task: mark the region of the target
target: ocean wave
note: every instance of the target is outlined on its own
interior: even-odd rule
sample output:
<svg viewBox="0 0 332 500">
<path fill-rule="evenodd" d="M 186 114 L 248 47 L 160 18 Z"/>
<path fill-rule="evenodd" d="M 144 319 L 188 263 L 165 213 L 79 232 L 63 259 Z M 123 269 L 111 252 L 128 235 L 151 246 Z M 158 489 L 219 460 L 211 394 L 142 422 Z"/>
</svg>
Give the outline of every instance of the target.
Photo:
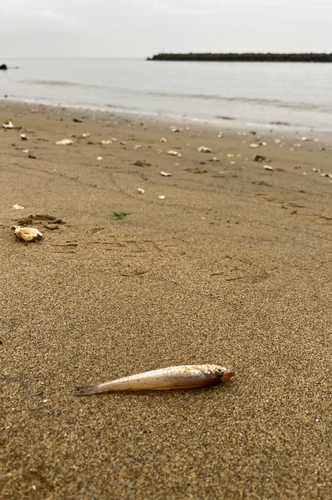
<svg viewBox="0 0 332 500">
<path fill-rule="evenodd" d="M 24 80 L 26 81 L 22 81 L 22 83 L 27 83 L 37 85 L 55 86 L 62 87 L 78 87 L 83 89 L 86 88 L 98 88 L 98 86 L 96 85 L 87 84 L 83 84 L 75 82 L 60 81 L 44 80 Z"/>
</svg>

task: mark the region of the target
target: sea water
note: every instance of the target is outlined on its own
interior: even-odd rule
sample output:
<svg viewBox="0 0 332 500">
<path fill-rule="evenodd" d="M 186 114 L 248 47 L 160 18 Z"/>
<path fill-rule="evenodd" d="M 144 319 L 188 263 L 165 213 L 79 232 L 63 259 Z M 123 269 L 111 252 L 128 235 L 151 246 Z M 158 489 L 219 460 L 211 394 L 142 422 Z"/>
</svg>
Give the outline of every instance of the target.
<svg viewBox="0 0 332 500">
<path fill-rule="evenodd" d="M 220 127 L 258 125 L 269 127 L 277 125 L 294 128 L 332 131 L 332 63 L 205 62 L 149 61 L 142 59 L 54 58 L 49 59 L 9 59 L 1 62 L 8 64 L 8 71 L 0 71 L 0 99 L 5 95 L 12 99 L 57 105 L 106 110 L 128 111 L 140 114 L 163 115 L 220 123 Z"/>
</svg>

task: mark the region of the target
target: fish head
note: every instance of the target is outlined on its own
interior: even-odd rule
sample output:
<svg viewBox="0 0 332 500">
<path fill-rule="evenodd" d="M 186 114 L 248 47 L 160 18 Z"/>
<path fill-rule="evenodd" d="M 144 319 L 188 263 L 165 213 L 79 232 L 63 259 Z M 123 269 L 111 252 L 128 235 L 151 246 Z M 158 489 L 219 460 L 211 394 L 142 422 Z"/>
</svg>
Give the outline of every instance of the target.
<svg viewBox="0 0 332 500">
<path fill-rule="evenodd" d="M 214 372 L 216 376 L 219 380 L 221 382 L 225 382 L 231 378 L 233 375 L 234 377 L 234 372 L 233 368 L 227 368 L 229 369 L 217 365 L 215 368 Z"/>
</svg>

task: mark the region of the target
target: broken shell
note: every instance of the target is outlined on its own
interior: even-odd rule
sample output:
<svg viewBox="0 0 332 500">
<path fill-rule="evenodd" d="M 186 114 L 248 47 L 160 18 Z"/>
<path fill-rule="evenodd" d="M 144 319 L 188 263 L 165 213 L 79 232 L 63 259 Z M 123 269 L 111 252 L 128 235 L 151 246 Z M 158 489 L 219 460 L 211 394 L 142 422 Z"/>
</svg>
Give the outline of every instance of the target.
<svg viewBox="0 0 332 500">
<path fill-rule="evenodd" d="M 145 193 L 144 189 L 140 188 L 137 189 L 137 190 L 139 194 L 145 194 Z"/>
<path fill-rule="evenodd" d="M 171 128 L 171 131 L 174 132 L 179 132 L 182 130 L 177 128 L 173 127 L 175 128 Z"/>
<path fill-rule="evenodd" d="M 2 127 L 5 129 L 13 129 L 13 125 L 11 121 L 9 121 L 4 123 L 3 122 Z"/>
<path fill-rule="evenodd" d="M 171 173 L 167 173 L 167 172 L 162 171 L 161 170 L 160 175 L 165 176 L 171 176 L 172 174 Z"/>
<path fill-rule="evenodd" d="M 254 148 L 258 148 L 260 145 L 256 143 L 254 143 L 249 145 L 251 146 L 249 147 Z"/>
<path fill-rule="evenodd" d="M 21 210 L 25 208 L 24 207 L 17 204 L 14 204 L 12 208 L 17 210 Z"/>
<path fill-rule="evenodd" d="M 178 152 L 173 150 L 171 150 L 166 153 L 169 155 L 178 156 Z"/>
<path fill-rule="evenodd" d="M 127 142 L 123 141 L 120 141 L 120 145 L 127 145 Z"/>
<path fill-rule="evenodd" d="M 110 140 L 102 140 L 102 144 L 107 145 L 112 143 L 112 141 Z"/>
<path fill-rule="evenodd" d="M 22 152 L 28 154 L 29 152 L 29 150 L 28 149 L 24 149 L 23 151 L 22 149 Z"/>
<path fill-rule="evenodd" d="M 161 137 L 160 142 L 166 143 L 167 141 L 167 139 L 166 138 L 162 138 Z"/>
<path fill-rule="evenodd" d="M 21 139 L 23 140 L 27 140 L 30 138 L 25 134 L 21 134 Z"/>
<path fill-rule="evenodd" d="M 263 168 L 266 170 L 273 171 L 274 170 L 273 167 L 269 166 L 270 165 L 265 165 Z"/>
<path fill-rule="evenodd" d="M 163 195 L 161 195 L 157 197 L 160 199 L 163 200 L 165 199 L 165 196 Z"/>
<path fill-rule="evenodd" d="M 97 157 L 98 162 L 99 161 L 103 160 L 103 157 L 99 156 L 100 157 Z"/>
<path fill-rule="evenodd" d="M 221 162 L 219 161 L 221 160 L 216 157 L 212 157 L 214 158 L 208 160 L 211 162 Z"/>
<path fill-rule="evenodd" d="M 254 155 L 253 160 L 259 162 L 261 162 L 265 160 L 266 158 L 264 156 L 260 155 Z"/>
<path fill-rule="evenodd" d="M 73 143 L 73 141 L 69 139 L 65 139 L 58 141 L 54 144 L 59 145 L 72 145 Z"/>
<path fill-rule="evenodd" d="M 27 242 L 32 241 L 40 237 L 42 237 L 42 233 L 40 233 L 37 229 L 28 227 L 22 228 L 18 226 L 13 226 L 12 225 L 11 230 L 13 230 L 18 238 Z"/>
<path fill-rule="evenodd" d="M 206 147 L 202 147 L 204 146 L 198 148 L 198 152 L 206 153 L 210 153 L 213 151 L 210 148 Z"/>
<path fill-rule="evenodd" d="M 90 133 L 83 133 L 82 136 L 84 138 L 86 138 L 90 136 Z"/>
</svg>

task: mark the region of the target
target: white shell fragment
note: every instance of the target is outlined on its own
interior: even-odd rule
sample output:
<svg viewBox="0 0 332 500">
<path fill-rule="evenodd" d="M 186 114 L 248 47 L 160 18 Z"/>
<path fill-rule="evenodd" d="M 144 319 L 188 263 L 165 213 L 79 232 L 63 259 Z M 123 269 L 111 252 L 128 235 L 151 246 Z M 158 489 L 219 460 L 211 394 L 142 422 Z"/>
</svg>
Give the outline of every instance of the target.
<svg viewBox="0 0 332 500">
<path fill-rule="evenodd" d="M 37 229 L 28 227 L 22 228 L 19 226 L 12 226 L 11 228 L 19 239 L 29 242 L 39 238 L 42 237 L 42 233 L 40 233 Z"/>
<path fill-rule="evenodd" d="M 160 139 L 160 142 L 166 143 L 167 141 L 167 139 L 163 137 L 163 138 Z"/>
<path fill-rule="evenodd" d="M 112 141 L 110 140 L 102 140 L 102 144 L 105 145 L 112 144 Z"/>
<path fill-rule="evenodd" d="M 304 141 L 313 141 L 313 138 L 309 137 L 302 137 L 301 140 Z"/>
<path fill-rule="evenodd" d="M 264 165 L 263 169 L 264 168 L 266 170 L 273 171 L 274 170 L 273 167 L 272 167 L 268 165 Z"/>
<path fill-rule="evenodd" d="M 171 150 L 166 153 L 169 155 L 178 156 L 178 152 L 173 150 Z"/>
<path fill-rule="evenodd" d="M 21 134 L 21 139 L 23 140 L 27 140 L 30 138 L 25 134 Z"/>
<path fill-rule="evenodd" d="M 17 210 L 21 210 L 25 208 L 24 207 L 17 204 L 14 204 L 12 208 Z"/>
<path fill-rule="evenodd" d="M 54 144 L 59 145 L 72 145 L 73 143 L 74 142 L 70 139 L 65 139 L 58 141 Z"/>
<path fill-rule="evenodd" d="M 161 195 L 157 197 L 160 199 L 163 200 L 165 199 L 165 196 L 163 195 Z"/>
<path fill-rule="evenodd" d="M 199 147 L 198 150 L 198 152 L 206 153 L 210 153 L 213 151 L 210 148 L 202 146 L 203 147 Z"/>
<path fill-rule="evenodd" d="M 4 123 L 3 122 L 2 127 L 5 129 L 13 129 L 13 123 L 10 121 L 9 121 Z"/>
<path fill-rule="evenodd" d="M 251 146 L 249 147 L 254 148 L 258 148 L 260 145 L 256 143 L 254 143 L 249 145 Z"/>
<path fill-rule="evenodd" d="M 99 156 L 97 158 L 98 162 L 99 161 L 103 160 L 103 157 Z"/>
<path fill-rule="evenodd" d="M 162 171 L 161 170 L 160 175 L 165 176 L 167 177 L 173 175 L 171 173 L 167 173 L 167 172 Z"/>
<path fill-rule="evenodd" d="M 83 133 L 82 136 L 84 138 L 86 138 L 90 136 L 90 133 Z"/>
<path fill-rule="evenodd" d="M 141 188 L 138 188 L 137 190 L 139 194 L 145 194 L 145 190 Z"/>
</svg>

